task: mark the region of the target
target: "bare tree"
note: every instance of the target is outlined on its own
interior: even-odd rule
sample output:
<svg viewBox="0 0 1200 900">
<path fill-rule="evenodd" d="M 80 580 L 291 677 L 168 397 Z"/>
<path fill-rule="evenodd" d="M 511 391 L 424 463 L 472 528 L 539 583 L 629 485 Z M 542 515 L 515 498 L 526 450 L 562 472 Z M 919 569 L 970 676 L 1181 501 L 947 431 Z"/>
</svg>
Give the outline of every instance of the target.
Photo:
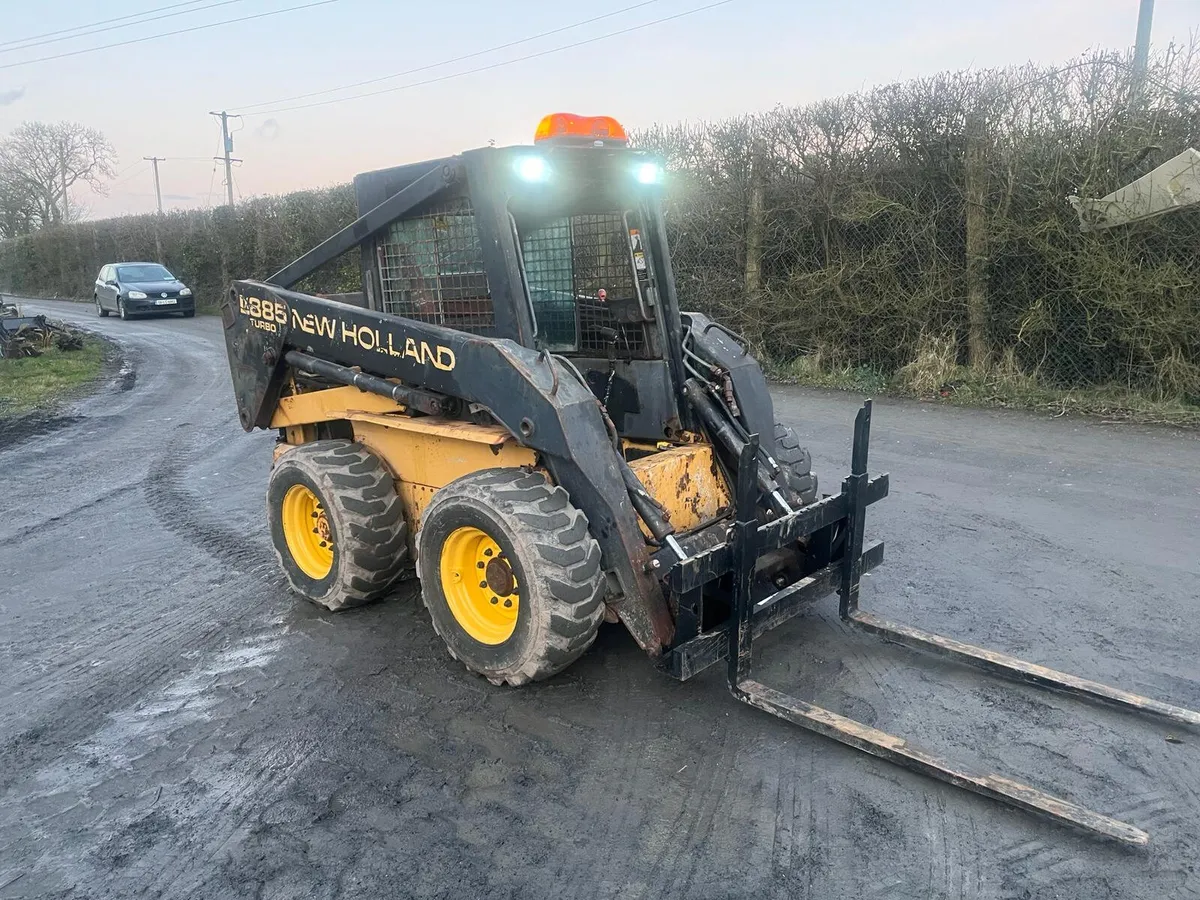
<svg viewBox="0 0 1200 900">
<path fill-rule="evenodd" d="M 70 208 L 68 197 L 72 186 L 85 183 L 96 193 L 103 192 L 104 180 L 114 176 L 115 151 L 101 132 L 75 123 L 65 122 L 52 123 L 30 122 L 21 125 L 0 143 L 0 197 L 11 197 L 15 209 L 29 208 L 33 217 L 26 223 L 27 227 L 38 227 L 78 219 L 78 213 Z M 8 204 L 1 198 L 5 210 L 0 216 L 6 216 Z"/>
<path fill-rule="evenodd" d="M 24 189 L 24 185 L 18 185 L 8 180 L 4 175 L 0 174 L 0 240 L 5 240 L 32 232 L 36 225 L 37 216 L 28 191 Z"/>
</svg>

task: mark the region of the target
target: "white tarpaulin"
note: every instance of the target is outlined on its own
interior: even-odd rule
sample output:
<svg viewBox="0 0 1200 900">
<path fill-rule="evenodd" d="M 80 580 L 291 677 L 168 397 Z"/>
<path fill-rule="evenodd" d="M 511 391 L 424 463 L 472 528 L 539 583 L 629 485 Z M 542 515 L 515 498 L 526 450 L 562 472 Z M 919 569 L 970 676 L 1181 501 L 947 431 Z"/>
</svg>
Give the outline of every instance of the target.
<svg viewBox="0 0 1200 900">
<path fill-rule="evenodd" d="M 1200 203 L 1200 152 L 1189 148 L 1133 182 L 1100 199 L 1083 199 L 1073 196 L 1066 198 L 1080 217 L 1081 230 L 1088 231 L 1112 227 L 1157 216 L 1178 209 Z"/>
</svg>

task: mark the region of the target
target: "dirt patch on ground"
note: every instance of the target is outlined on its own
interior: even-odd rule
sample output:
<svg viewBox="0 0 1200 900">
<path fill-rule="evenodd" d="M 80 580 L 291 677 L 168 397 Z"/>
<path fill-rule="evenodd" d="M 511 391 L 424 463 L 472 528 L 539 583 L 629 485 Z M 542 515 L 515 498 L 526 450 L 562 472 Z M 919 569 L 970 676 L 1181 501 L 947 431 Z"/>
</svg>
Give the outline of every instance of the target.
<svg viewBox="0 0 1200 900">
<path fill-rule="evenodd" d="M 93 332 L 87 332 L 83 349 L 68 351 L 50 349 L 40 357 L 19 359 L 0 359 L 0 446 L 9 446 L 33 437 L 44 436 L 81 420 L 70 412 L 73 402 L 110 386 L 120 390 L 130 390 L 136 379 L 136 371 L 117 343 Z"/>
</svg>

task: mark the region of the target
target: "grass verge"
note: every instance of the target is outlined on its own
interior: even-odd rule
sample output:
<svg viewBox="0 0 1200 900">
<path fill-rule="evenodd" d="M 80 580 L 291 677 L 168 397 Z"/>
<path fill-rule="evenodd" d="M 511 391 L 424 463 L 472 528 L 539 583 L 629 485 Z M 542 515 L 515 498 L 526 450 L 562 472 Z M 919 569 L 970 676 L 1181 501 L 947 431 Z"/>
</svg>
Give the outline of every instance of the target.
<svg viewBox="0 0 1200 900">
<path fill-rule="evenodd" d="M 41 356 L 15 359 L 0 359 L 0 418 L 16 416 L 44 407 L 73 394 L 101 376 L 104 367 L 108 346 L 99 338 L 87 334 L 82 350 L 62 351 L 55 347 L 48 350 Z"/>
<path fill-rule="evenodd" d="M 1155 398 L 1118 385 L 1069 390 L 1042 385 L 1035 377 L 1020 372 L 1009 355 L 981 374 L 956 363 L 949 349 L 932 342 L 925 346 L 914 361 L 891 375 L 862 366 L 842 367 L 828 365 L 819 355 L 800 357 L 784 364 L 772 363 L 764 366 L 767 376 L 777 382 L 849 391 L 876 396 L 888 394 L 959 406 L 1022 409 L 1046 412 L 1058 417 L 1074 412 L 1108 421 L 1200 428 L 1200 405 L 1180 398 Z"/>
</svg>

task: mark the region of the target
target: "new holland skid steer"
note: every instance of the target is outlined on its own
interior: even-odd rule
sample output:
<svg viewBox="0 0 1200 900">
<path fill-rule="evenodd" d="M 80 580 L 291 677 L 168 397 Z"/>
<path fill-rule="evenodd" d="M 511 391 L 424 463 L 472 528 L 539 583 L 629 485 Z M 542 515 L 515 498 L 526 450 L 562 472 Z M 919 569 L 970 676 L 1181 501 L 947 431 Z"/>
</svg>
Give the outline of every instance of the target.
<svg viewBox="0 0 1200 900">
<path fill-rule="evenodd" d="M 448 158 L 367 173 L 354 180 L 360 218 L 265 281 L 235 281 L 222 306 L 223 323 L 241 425 L 279 434 L 268 490 L 269 528 L 281 565 L 294 591 L 333 611 L 376 599 L 415 570 L 433 625 L 454 657 L 495 684 L 519 685 L 559 673 L 586 651 L 603 620 L 619 621 L 667 673 L 684 680 L 723 660 L 736 698 L 843 743 L 969 790 L 1130 843 L 1145 843 L 1145 832 L 1008 779 L 956 768 L 892 736 L 766 687 L 751 678 L 751 642 L 812 602 L 837 593 L 843 620 L 879 635 L 1014 679 L 1195 725 L 1199 714 L 881 619 L 858 608 L 860 578 L 882 561 L 883 544 L 864 541 L 865 509 L 888 494 L 888 475 L 867 476 L 870 401 L 855 419 L 850 473 L 833 495 L 822 495 L 795 430 L 776 421 L 764 376 L 744 341 L 719 323 L 679 308 L 661 204 L 661 161 L 630 146 L 616 120 L 555 114 L 540 122 L 533 146 L 476 149 Z M 346 301 L 289 291 L 296 282 L 357 247 L 363 290 Z"/>
</svg>

